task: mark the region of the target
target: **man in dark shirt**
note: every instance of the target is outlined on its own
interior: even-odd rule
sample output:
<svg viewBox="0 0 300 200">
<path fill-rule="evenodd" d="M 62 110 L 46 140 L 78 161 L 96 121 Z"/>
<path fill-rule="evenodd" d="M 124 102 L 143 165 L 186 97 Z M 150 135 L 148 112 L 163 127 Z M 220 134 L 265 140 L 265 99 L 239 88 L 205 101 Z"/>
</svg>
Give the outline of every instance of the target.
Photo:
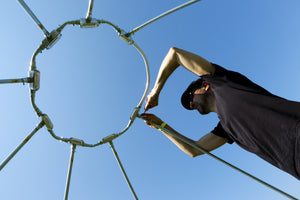
<svg viewBox="0 0 300 200">
<path fill-rule="evenodd" d="M 146 110 L 158 105 L 158 97 L 163 86 L 168 78 L 177 67 L 181 65 L 202 78 L 191 83 L 187 89 L 183 94 L 181 100 L 183 106 L 189 110 L 197 110 L 201 114 L 206 114 L 210 112 L 216 112 L 220 121 L 215 129 L 197 141 L 184 137 L 202 148 L 208 151 L 214 150 L 226 143 L 231 143 L 235 142 L 244 149 L 257 155 L 268 162 L 288 173 L 300 180 L 300 103 L 287 100 L 274 95 L 252 82 L 244 76 L 238 73 L 227 70 L 217 65 L 211 63 L 199 56 L 177 48 L 171 48 L 161 65 L 154 87 L 148 97 L 145 109 Z M 179 140 L 164 132 L 164 134 L 182 150 L 193 157 L 203 154 L 201 152 Z M 160 125 L 164 122 L 152 114 L 142 114 L 147 124 L 151 126 L 149 122 Z M 179 134 L 168 125 L 164 124 L 165 128 Z"/>
</svg>

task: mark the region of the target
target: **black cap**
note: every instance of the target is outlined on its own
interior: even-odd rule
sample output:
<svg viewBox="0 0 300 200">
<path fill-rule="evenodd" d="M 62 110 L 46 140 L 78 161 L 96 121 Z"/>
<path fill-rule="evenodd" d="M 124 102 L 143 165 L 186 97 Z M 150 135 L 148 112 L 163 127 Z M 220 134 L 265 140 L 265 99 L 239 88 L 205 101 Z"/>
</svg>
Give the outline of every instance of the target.
<svg viewBox="0 0 300 200">
<path fill-rule="evenodd" d="M 181 103 L 185 109 L 186 108 L 188 110 L 193 110 L 190 108 L 190 104 L 191 98 L 195 90 L 201 88 L 202 86 L 203 79 L 200 78 L 198 79 L 197 80 L 192 82 L 185 91 L 182 95 L 181 99 Z"/>
</svg>

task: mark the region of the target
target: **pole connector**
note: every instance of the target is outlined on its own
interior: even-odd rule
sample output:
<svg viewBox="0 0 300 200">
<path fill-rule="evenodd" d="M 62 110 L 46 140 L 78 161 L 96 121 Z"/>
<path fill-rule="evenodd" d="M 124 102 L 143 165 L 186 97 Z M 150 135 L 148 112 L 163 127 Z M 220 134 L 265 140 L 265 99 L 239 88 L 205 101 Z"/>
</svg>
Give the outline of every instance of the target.
<svg viewBox="0 0 300 200">
<path fill-rule="evenodd" d="M 81 146 L 85 144 L 84 141 L 76 138 L 71 137 L 69 140 L 69 141 L 71 144 L 80 145 Z"/>
<path fill-rule="evenodd" d="M 41 118 L 42 120 L 42 122 L 43 120 L 48 130 L 52 130 L 53 128 L 53 124 L 47 114 L 42 114 Z"/>
<path fill-rule="evenodd" d="M 119 136 L 118 134 L 112 134 L 102 139 L 101 142 L 102 144 L 110 142 Z"/>
<path fill-rule="evenodd" d="M 134 42 L 131 37 L 127 35 L 128 34 L 124 32 L 126 31 L 121 30 L 121 33 L 120 31 L 118 36 L 123 40 L 123 41 L 129 45 L 133 44 Z"/>
<path fill-rule="evenodd" d="M 61 37 L 61 33 L 56 30 L 53 30 L 42 42 L 42 44 L 45 48 L 50 49 Z"/>
<path fill-rule="evenodd" d="M 35 91 L 39 90 L 40 86 L 40 71 L 36 70 L 32 70 L 30 71 L 29 72 L 29 76 L 31 80 L 30 84 L 29 85 L 30 89 L 34 91 Z"/>
<path fill-rule="evenodd" d="M 138 113 L 140 109 L 139 107 L 135 107 L 135 108 L 131 116 L 130 115 L 130 119 L 131 121 L 135 120 L 136 117 L 140 115 Z"/>
<path fill-rule="evenodd" d="M 83 18 L 81 19 L 80 20 L 80 28 L 96 28 L 98 27 L 100 23 L 98 22 L 100 21 L 94 18 Z"/>
</svg>

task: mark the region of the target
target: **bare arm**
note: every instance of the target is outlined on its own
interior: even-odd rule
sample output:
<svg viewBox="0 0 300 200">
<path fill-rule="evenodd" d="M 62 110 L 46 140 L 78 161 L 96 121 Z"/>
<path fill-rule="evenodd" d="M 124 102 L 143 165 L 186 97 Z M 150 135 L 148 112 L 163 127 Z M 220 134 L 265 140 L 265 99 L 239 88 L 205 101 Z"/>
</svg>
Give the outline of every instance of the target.
<svg viewBox="0 0 300 200">
<path fill-rule="evenodd" d="M 209 152 L 214 150 L 225 144 L 228 140 L 224 138 L 218 136 L 212 133 L 209 133 L 205 135 L 197 141 L 191 140 L 191 139 L 184 136 L 179 133 L 169 126 L 167 124 L 165 128 L 172 131 L 190 141 L 198 146 L 203 149 Z M 163 132 L 172 142 L 184 152 L 192 157 L 195 157 L 203 154 L 202 152 L 194 148 L 178 139 L 172 136 L 167 133 Z"/>
<path fill-rule="evenodd" d="M 201 148 L 209 152 L 225 144 L 228 140 L 225 138 L 223 138 L 213 134 L 214 133 L 209 133 L 205 135 L 197 141 L 192 140 L 182 135 L 168 125 L 166 125 L 165 128 L 183 137 L 189 141 L 195 144 Z M 172 142 L 184 152 L 192 157 L 195 157 L 203 154 L 202 152 L 189 145 L 167 133 L 168 132 L 163 132 Z M 150 127 L 154 128 L 156 128 L 149 123 L 149 122 L 160 125 L 162 122 L 162 120 L 152 114 L 143 114 L 142 117 Z"/>
<path fill-rule="evenodd" d="M 181 65 L 182 66 L 193 73 L 199 76 L 214 73 L 214 68 L 210 62 L 199 56 L 190 52 L 180 49 L 173 47 L 172 47 L 167 54 L 164 59 L 159 70 L 155 84 L 152 90 L 148 96 L 148 100 L 146 103 L 145 110 L 147 110 L 158 105 L 158 97 L 165 83 L 169 77 L 174 71 L 177 67 Z"/>
</svg>

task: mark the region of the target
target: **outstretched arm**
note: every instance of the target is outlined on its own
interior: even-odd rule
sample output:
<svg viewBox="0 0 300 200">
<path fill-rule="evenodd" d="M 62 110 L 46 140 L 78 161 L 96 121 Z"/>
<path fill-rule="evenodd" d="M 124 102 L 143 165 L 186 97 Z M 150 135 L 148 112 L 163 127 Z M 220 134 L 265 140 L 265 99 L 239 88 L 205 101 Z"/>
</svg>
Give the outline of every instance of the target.
<svg viewBox="0 0 300 200">
<path fill-rule="evenodd" d="M 158 105 L 158 98 L 161 91 L 166 81 L 178 66 L 182 66 L 193 73 L 199 76 L 214 73 L 215 70 L 211 63 L 205 59 L 197 55 L 187 51 L 178 48 L 172 47 L 167 54 L 164 59 L 159 70 L 155 84 L 152 90 L 148 96 L 146 103 L 145 110 L 147 110 Z"/>
<path fill-rule="evenodd" d="M 171 127 L 168 125 L 166 125 L 165 128 L 183 137 L 187 140 L 195 144 L 201 148 L 209 152 L 225 144 L 228 140 L 226 139 L 213 134 L 214 133 L 209 133 L 205 135 L 197 141 L 192 140 L 182 135 L 176 131 Z M 184 152 L 192 157 L 195 157 L 203 154 L 202 152 L 187 144 L 175 137 L 174 137 L 166 132 L 163 132 L 170 140 Z M 154 115 L 152 114 L 143 114 L 142 117 L 145 120 L 146 124 L 153 128 L 157 128 L 156 127 L 151 125 L 151 123 L 157 124 L 158 125 L 162 124 L 163 121 Z"/>
</svg>

